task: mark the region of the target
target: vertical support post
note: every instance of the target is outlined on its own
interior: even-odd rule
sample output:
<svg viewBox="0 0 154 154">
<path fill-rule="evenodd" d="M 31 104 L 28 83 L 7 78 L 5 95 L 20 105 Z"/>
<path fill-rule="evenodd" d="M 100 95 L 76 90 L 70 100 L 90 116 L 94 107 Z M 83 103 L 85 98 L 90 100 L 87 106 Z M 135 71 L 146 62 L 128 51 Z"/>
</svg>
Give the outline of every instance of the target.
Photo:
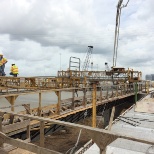
<svg viewBox="0 0 154 154">
<path fill-rule="evenodd" d="M 102 85 L 100 88 L 100 102 L 102 102 Z"/>
<path fill-rule="evenodd" d="M 72 106 L 71 107 L 73 111 L 75 107 L 74 101 L 75 95 L 75 89 L 73 89 L 72 92 Z"/>
<path fill-rule="evenodd" d="M 4 117 L 0 116 L 0 132 L 2 132 L 2 118 Z M 0 141 L 0 147 L 3 147 L 3 143 L 4 142 Z"/>
<path fill-rule="evenodd" d="M 118 85 L 116 85 L 116 95 L 118 98 Z"/>
<path fill-rule="evenodd" d="M 121 97 L 123 95 L 122 86 L 121 87 Z"/>
<path fill-rule="evenodd" d="M 58 100 L 57 107 L 57 114 L 59 114 L 60 116 L 61 104 L 61 91 L 57 91 Z"/>
<path fill-rule="evenodd" d="M 44 121 L 40 121 L 40 146 L 43 147 L 44 147 Z"/>
<path fill-rule="evenodd" d="M 41 116 L 41 112 L 42 104 L 42 94 L 43 93 L 39 92 L 39 116 Z"/>
<path fill-rule="evenodd" d="M 137 93 L 138 91 L 137 86 L 137 82 L 135 82 L 135 104 L 137 101 Z"/>
<path fill-rule="evenodd" d="M 94 127 L 95 129 L 96 125 L 96 85 L 97 84 L 93 83 L 93 87 L 92 100 L 92 107 L 93 105 L 92 114 L 92 127 Z"/>
<path fill-rule="evenodd" d="M 11 102 L 10 100 L 11 107 L 11 111 L 15 112 L 14 111 L 14 107 L 15 101 L 15 96 L 11 96 Z"/>
<path fill-rule="evenodd" d="M 83 105 L 85 108 L 87 104 L 86 95 L 86 88 L 84 88 L 83 91 Z"/>
<path fill-rule="evenodd" d="M 30 130 L 31 128 L 30 123 L 27 127 L 27 130 L 26 135 L 27 139 L 31 140 L 30 134 Z"/>
<path fill-rule="evenodd" d="M 115 105 L 114 107 L 113 105 L 111 114 L 110 118 L 108 130 L 111 130 L 113 120 L 114 120 L 115 109 Z"/>
<path fill-rule="evenodd" d="M 0 116 L 0 130 L 2 133 L 2 118 L 4 117 Z"/>
<path fill-rule="evenodd" d="M 109 92 L 109 88 L 107 84 L 107 90 L 106 97 L 107 101 L 109 99 L 108 96 Z"/>
<path fill-rule="evenodd" d="M 14 123 L 14 115 L 10 114 L 10 122 L 9 120 L 10 124 L 12 124 Z"/>
<path fill-rule="evenodd" d="M 124 84 L 124 95 L 126 95 L 126 84 Z"/>
<path fill-rule="evenodd" d="M 112 89 L 112 99 L 114 97 L 113 94 L 113 86 L 111 87 Z"/>
</svg>

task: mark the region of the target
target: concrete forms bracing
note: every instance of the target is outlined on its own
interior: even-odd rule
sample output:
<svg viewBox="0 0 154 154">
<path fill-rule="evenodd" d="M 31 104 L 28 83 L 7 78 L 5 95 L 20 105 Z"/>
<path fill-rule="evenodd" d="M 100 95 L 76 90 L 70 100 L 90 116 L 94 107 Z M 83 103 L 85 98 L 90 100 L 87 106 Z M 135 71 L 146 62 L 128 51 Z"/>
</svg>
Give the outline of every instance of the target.
<svg viewBox="0 0 154 154">
<path fill-rule="evenodd" d="M 98 144 L 102 150 L 105 147 L 119 136 L 119 134 L 113 134 L 105 131 L 101 131 L 97 129 L 91 129 L 91 127 L 87 127 L 68 123 L 51 119 L 49 118 L 53 118 L 48 115 L 44 116 L 45 112 L 45 108 L 41 105 L 42 101 L 41 96 L 42 92 L 50 91 L 48 90 L 38 90 L 40 89 L 33 90 L 26 93 L 38 93 L 39 99 L 39 106 L 36 110 L 37 114 L 33 114 L 33 108 L 32 111 L 29 107 L 25 105 L 26 113 L 22 114 L 11 112 L 6 112 L 1 110 L 0 121 L 0 129 L 3 133 L 0 134 L 1 142 L 2 144 L 5 143 L 33 152 L 40 153 L 59 153 L 57 152 L 46 149 L 42 149 L 41 147 L 44 146 L 44 131 L 49 125 L 54 124 L 65 126 L 74 127 L 78 129 L 84 129 L 89 130 L 89 134 L 94 141 Z M 102 92 L 102 87 L 98 87 L 99 91 L 99 96 L 95 94 L 97 89 L 95 84 L 93 84 L 91 99 L 90 105 L 87 102 L 88 97 L 87 97 L 85 92 L 87 88 L 66 88 L 65 90 L 72 91 L 72 98 L 64 101 L 66 104 L 63 106 L 61 98 L 61 93 L 64 89 L 51 89 L 57 94 L 58 100 L 57 105 L 50 107 L 55 109 L 54 116 L 57 117 L 53 119 L 58 119 L 58 117 L 69 115 L 74 114 L 74 112 L 80 112 L 80 110 L 86 110 L 93 107 L 93 127 L 96 127 L 96 106 L 104 104 L 109 103 L 115 100 L 116 103 L 118 99 L 124 98 L 142 92 L 142 90 L 146 88 L 144 84 L 140 83 L 138 84 L 131 84 L 133 85 L 127 84 L 119 85 L 115 87 L 111 86 L 109 89 L 108 85 Z M 30 126 L 32 123 L 35 124 L 37 123 L 37 130 L 40 129 L 40 148 L 33 145 L 26 144 L 25 141 L 20 141 L 10 138 L 4 134 L 18 133 L 26 130 L 26 135 L 27 139 L 30 139 L 30 132 L 36 128 Z M 2 93 L 1 97 L 4 97 L 10 102 L 12 111 L 14 111 L 14 106 L 15 108 L 14 102 L 16 97 L 20 95 L 20 90 L 14 91 L 10 90 Z M 84 96 L 83 94 L 82 100 L 80 106 L 76 106 L 75 100 L 75 96 L 74 94 L 76 89 L 83 90 Z M 70 101 L 69 106 L 69 112 L 68 110 L 63 114 L 62 107 L 66 107 L 67 102 Z M 99 134 L 107 136 L 100 142 L 97 138 L 101 135 Z M 121 135 L 125 138 L 131 138 L 127 135 L 125 136 Z M 21 94 L 25 94 L 26 91 L 22 91 Z M 7 122 L 4 127 L 2 123 Z M 47 118 L 37 117 L 43 116 Z M 52 113 L 53 109 L 49 112 Z M 135 140 L 141 140 L 140 138 Z M 25 148 L 23 145 L 25 142 Z M 18 119 L 20 121 L 15 121 Z M 107 137 L 109 139 L 106 141 Z M 135 87 L 137 87 L 137 91 Z M 142 141 L 145 142 L 145 140 Z"/>
<path fill-rule="evenodd" d="M 56 89 L 61 88 L 80 87 L 84 87 L 91 86 L 93 82 L 98 83 L 96 84 L 100 85 L 100 82 L 107 81 L 111 81 L 116 83 L 126 83 L 127 80 L 129 83 L 140 82 L 142 79 L 142 73 L 138 71 L 128 70 L 130 69 L 127 70 L 119 68 L 115 68 L 111 71 L 77 71 L 73 70 L 63 71 L 58 71 L 57 77 L 5 77 L 1 76 L 0 81 L 0 90 L 11 88 L 22 89 L 38 89 Z"/>
</svg>

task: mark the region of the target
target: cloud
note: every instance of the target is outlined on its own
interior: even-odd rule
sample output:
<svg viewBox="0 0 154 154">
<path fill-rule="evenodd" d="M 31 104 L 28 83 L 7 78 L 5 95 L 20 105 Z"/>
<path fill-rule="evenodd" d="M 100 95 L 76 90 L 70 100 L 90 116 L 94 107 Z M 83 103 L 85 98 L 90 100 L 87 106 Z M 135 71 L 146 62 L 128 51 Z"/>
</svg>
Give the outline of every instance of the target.
<svg viewBox="0 0 154 154">
<path fill-rule="evenodd" d="M 113 0 L 108 1 L 96 0 L 62 0 L 58 1 L 54 0 L 21 0 L 23 1 L 15 0 L 0 0 L 1 3 L 0 8 L 0 50 L 2 50 L 9 61 L 5 68 L 8 74 L 11 62 L 16 62 L 20 68 L 20 76 L 43 75 L 56 74 L 57 70 L 60 69 L 60 52 L 61 54 L 61 68 L 67 70 L 70 56 L 78 56 L 83 60 L 88 45 L 94 46 L 93 57 L 95 70 L 98 63 L 98 69 L 104 69 L 104 62 L 108 62 L 111 67 L 112 65 L 112 61 L 114 38 L 114 33 L 117 1 Z M 153 43 L 154 39 L 153 34 L 154 14 L 153 10 L 154 0 L 142 0 L 132 1 L 130 0 L 128 6 L 122 10 L 118 54 L 117 65 L 126 67 L 126 68 L 131 66 L 144 72 L 144 74 L 154 72 L 152 65 L 154 65 L 153 47 L 154 47 Z M 126 0 L 123 0 L 125 4 Z"/>
</svg>

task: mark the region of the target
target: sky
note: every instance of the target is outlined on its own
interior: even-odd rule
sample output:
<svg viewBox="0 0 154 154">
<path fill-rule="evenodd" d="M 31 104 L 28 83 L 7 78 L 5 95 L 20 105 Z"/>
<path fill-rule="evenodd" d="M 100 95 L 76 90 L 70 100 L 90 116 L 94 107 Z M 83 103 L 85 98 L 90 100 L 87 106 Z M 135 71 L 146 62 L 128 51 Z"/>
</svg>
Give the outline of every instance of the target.
<svg viewBox="0 0 154 154">
<path fill-rule="evenodd" d="M 94 46 L 91 58 L 91 62 L 93 62 L 93 70 L 105 70 L 105 62 L 107 62 L 110 67 L 113 65 L 112 59 L 113 59 L 114 33 L 115 28 L 116 8 L 118 0 L 38 0 L 0 0 L 0 51 L 8 60 L 5 71 L 7 75 L 9 75 L 11 64 L 14 63 L 19 67 L 19 76 L 52 76 L 57 75 L 57 70 L 66 70 L 69 66 L 69 59 L 71 56 L 80 58 L 82 67 L 86 54 L 88 45 Z M 135 70 L 142 71 L 144 79 L 145 74 L 154 74 L 154 50 L 153 52 L 154 46 L 154 12 L 153 8 L 154 4 L 154 0 L 130 0 L 127 7 L 122 10 L 121 19 L 119 42 L 117 65 L 119 67 L 131 68 Z M 128 0 L 123 0 L 124 5 Z"/>
</svg>

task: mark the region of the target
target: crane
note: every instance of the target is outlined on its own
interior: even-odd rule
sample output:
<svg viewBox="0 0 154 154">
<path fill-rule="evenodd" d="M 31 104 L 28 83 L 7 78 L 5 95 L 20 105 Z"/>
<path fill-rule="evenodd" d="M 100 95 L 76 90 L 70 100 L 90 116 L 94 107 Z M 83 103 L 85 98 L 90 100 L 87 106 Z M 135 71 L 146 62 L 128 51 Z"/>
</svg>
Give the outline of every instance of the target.
<svg viewBox="0 0 154 154">
<path fill-rule="evenodd" d="M 93 50 L 93 46 L 88 46 L 86 56 L 82 69 L 83 71 L 87 71 L 89 66 L 91 55 Z"/>
<path fill-rule="evenodd" d="M 116 67 L 117 57 L 118 43 L 119 38 L 119 34 L 120 20 L 121 12 L 122 8 L 127 7 L 127 6 L 129 2 L 129 0 L 127 2 L 125 5 L 121 3 L 123 3 L 123 0 L 119 0 L 117 7 L 116 21 L 115 32 L 114 45 L 113 60 L 113 67 Z"/>
</svg>

